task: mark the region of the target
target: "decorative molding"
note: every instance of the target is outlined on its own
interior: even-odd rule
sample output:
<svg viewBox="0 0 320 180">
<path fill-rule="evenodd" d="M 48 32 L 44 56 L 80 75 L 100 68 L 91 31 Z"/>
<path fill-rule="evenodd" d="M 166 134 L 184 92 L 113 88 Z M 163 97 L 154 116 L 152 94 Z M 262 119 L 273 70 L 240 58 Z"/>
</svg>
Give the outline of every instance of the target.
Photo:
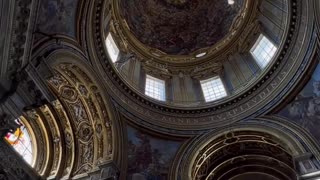
<svg viewBox="0 0 320 180">
<path fill-rule="evenodd" d="M 309 7 L 305 1 L 302 2 L 294 0 L 290 1 L 290 5 L 288 25 L 283 41 L 279 48 L 280 50 L 275 61 L 262 75 L 254 84 L 250 85 L 244 93 L 226 98 L 208 105 L 200 105 L 194 108 L 178 108 L 164 103 L 160 103 L 146 98 L 141 94 L 130 88 L 120 77 L 108 59 L 104 47 L 104 40 L 103 30 L 101 26 L 101 19 L 103 1 L 97 0 L 95 4 L 95 14 L 92 21 L 94 24 L 91 36 L 94 37 L 93 42 L 87 43 L 94 43 L 92 50 L 96 48 L 96 57 L 92 57 L 95 66 L 103 76 L 117 107 L 130 116 L 139 117 L 134 119 L 139 119 L 139 124 L 146 127 L 162 129 L 167 132 L 181 129 L 190 130 L 189 132 L 185 131 L 180 133 L 191 133 L 195 130 L 204 130 L 234 122 L 240 119 L 265 113 L 282 100 L 288 94 L 280 92 L 285 92 L 289 93 L 306 71 L 313 57 L 314 47 L 315 42 L 311 16 L 313 13 L 308 11 Z"/>
<path fill-rule="evenodd" d="M 189 145 L 183 147 L 176 156 L 176 158 L 172 167 L 170 179 L 192 179 L 194 170 L 200 168 L 200 166 L 196 166 L 197 159 L 202 163 L 204 159 L 211 160 L 213 159 L 209 157 L 220 149 L 218 146 L 212 149 L 212 146 L 220 145 L 216 141 L 222 141 L 221 148 L 231 143 L 232 144 L 240 140 L 234 133 L 236 132 L 249 131 L 256 131 L 267 135 L 262 141 L 269 144 L 281 145 L 283 150 L 289 153 L 293 157 L 291 158 L 297 157 L 306 153 L 310 153 L 317 158 L 318 154 L 313 154 L 320 149 L 319 145 L 314 143 L 316 140 L 311 137 L 305 130 L 291 122 L 284 119 L 279 120 L 279 117 L 270 117 L 265 117 L 253 119 L 247 119 L 229 126 L 215 129 L 208 133 L 203 135 L 194 137 L 188 144 Z M 230 140 L 224 142 L 223 137 Z M 245 133 L 244 135 L 250 135 L 250 133 Z M 311 161 L 317 165 L 317 162 Z M 273 140 L 266 140 L 270 138 Z"/>
<path fill-rule="evenodd" d="M 49 158 L 46 157 L 50 157 L 49 142 L 48 132 L 46 126 L 44 125 L 45 121 L 45 120 L 41 118 L 36 110 L 31 110 L 26 112 L 24 116 L 26 120 L 29 123 L 32 130 L 35 135 L 35 141 L 36 146 L 35 147 L 36 151 L 34 154 L 36 160 L 34 164 L 35 164 L 34 169 L 42 176 L 48 176 L 49 174 L 48 170 Z"/>
<path fill-rule="evenodd" d="M 73 64 L 67 63 L 63 63 L 56 66 L 55 76 L 49 80 L 51 86 L 62 99 L 61 100 L 69 113 L 71 122 L 72 129 L 75 129 L 75 139 L 78 149 L 78 157 L 76 157 L 77 161 L 72 176 L 81 176 L 81 174 L 87 173 L 100 164 L 111 159 L 113 151 L 112 125 L 109 119 L 103 99 L 98 87 L 95 86 L 96 83 L 92 81 L 90 77 L 80 68 Z"/>
<path fill-rule="evenodd" d="M 75 159 L 75 151 L 76 153 L 75 146 L 76 142 L 75 141 L 75 136 L 71 125 L 70 120 L 65 109 L 61 103 L 60 101 L 56 101 L 52 103 L 55 110 L 56 111 L 62 125 L 64 137 L 65 146 L 64 150 L 65 152 L 64 157 L 67 158 L 63 161 L 64 163 L 64 169 L 62 173 L 62 178 L 60 179 L 69 179 L 71 175 L 71 171 L 73 168 L 74 163 Z"/>
<path fill-rule="evenodd" d="M 233 26 L 230 30 L 229 34 L 227 35 L 220 41 L 211 47 L 204 48 L 196 51 L 188 55 L 168 55 L 156 49 L 147 47 L 143 44 L 133 35 L 125 21 L 120 14 L 119 9 L 120 1 L 113 1 L 109 4 L 112 4 L 110 12 L 111 16 L 110 23 L 110 29 L 108 29 L 112 34 L 116 40 L 123 56 L 128 56 L 136 59 L 142 62 L 143 68 L 149 73 L 165 78 L 170 78 L 174 75 L 177 75 L 181 72 L 185 74 L 191 74 L 192 77 L 199 78 L 221 73 L 223 68 L 222 63 L 227 57 L 231 53 L 239 49 L 239 45 L 247 35 L 248 31 L 252 28 L 251 24 L 255 22 L 254 18 L 258 16 L 258 7 L 260 3 L 256 1 L 249 0 L 244 2 L 244 6 L 241 12 L 234 21 Z M 197 54 L 205 52 L 205 56 L 196 58 Z M 127 61 L 131 58 L 121 57 L 122 61 Z"/>
<path fill-rule="evenodd" d="M 30 48 L 31 48 L 32 36 L 34 24 L 35 15 L 38 2 L 37 0 L 15 0 L 15 12 L 13 20 L 14 20 L 12 25 L 13 27 L 11 31 L 14 34 L 11 34 L 10 43 L 8 46 L 11 48 L 9 51 L 10 52 L 8 60 L 6 73 L 7 77 L 14 75 L 21 67 L 25 65 L 29 56 Z"/>
<path fill-rule="evenodd" d="M 320 40 L 319 36 L 320 32 L 320 2 L 316 0 L 312 2 L 314 2 L 315 21 L 317 29 L 318 38 L 318 42 L 320 45 Z"/>
</svg>

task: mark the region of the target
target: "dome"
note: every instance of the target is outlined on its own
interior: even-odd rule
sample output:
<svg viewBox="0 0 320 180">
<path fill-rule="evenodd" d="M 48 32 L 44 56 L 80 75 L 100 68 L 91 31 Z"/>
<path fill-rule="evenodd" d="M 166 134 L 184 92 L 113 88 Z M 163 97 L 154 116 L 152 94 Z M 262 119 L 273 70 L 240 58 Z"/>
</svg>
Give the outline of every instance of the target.
<svg viewBox="0 0 320 180">
<path fill-rule="evenodd" d="M 241 0 L 232 2 L 227 0 L 221 1 L 206 1 L 188 0 L 180 1 L 160 0 L 134 1 L 114 1 L 110 3 L 110 16 L 105 20 L 111 22 L 105 26 L 103 37 L 105 41 L 103 53 L 112 61 L 111 65 L 115 68 L 117 74 L 129 88 L 155 103 L 176 108 L 205 108 L 219 105 L 233 101 L 241 96 L 256 84 L 273 65 L 283 44 L 286 33 L 277 29 L 269 29 L 269 23 L 258 9 L 266 8 L 264 4 L 258 1 Z M 288 13 L 284 12 L 278 16 L 283 29 L 288 25 Z"/>
<path fill-rule="evenodd" d="M 0 39 L 4 42 L 0 48 L 0 135 L 0 179 L 59 179 L 96 180 L 100 179 L 117 180 L 239 180 L 248 179 L 283 180 L 320 179 L 320 0 L 108 0 L 41 0 L 18 0 L 1 3 Z"/>
<path fill-rule="evenodd" d="M 134 0 L 130 1 L 122 0 L 120 2 L 121 13 L 123 17 L 128 25 L 130 30 L 140 42 L 148 46 L 159 50 L 165 53 L 173 55 L 186 55 L 197 50 L 214 45 L 222 39 L 229 33 L 235 19 L 240 12 L 244 3 L 243 0 L 234 2 L 236 3 L 231 5 L 225 0 L 207 0 L 203 1 L 197 0 L 152 0 L 146 1 Z"/>
</svg>

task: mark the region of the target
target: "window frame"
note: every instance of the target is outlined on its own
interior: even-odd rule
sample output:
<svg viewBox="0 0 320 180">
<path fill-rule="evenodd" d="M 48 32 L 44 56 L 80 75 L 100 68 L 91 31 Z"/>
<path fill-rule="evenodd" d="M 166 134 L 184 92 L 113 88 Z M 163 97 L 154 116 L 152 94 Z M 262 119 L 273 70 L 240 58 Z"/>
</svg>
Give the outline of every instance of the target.
<svg viewBox="0 0 320 180">
<path fill-rule="evenodd" d="M 201 80 L 200 79 L 200 84 L 202 92 L 202 93 L 204 100 L 206 103 L 216 101 L 224 98 L 228 96 L 228 93 L 225 85 L 221 77 L 219 76 L 214 76 L 209 78 Z M 208 87 L 208 88 L 204 87 L 208 85 L 205 84 L 212 83 L 210 84 L 215 83 L 216 80 L 220 81 L 219 83 L 221 82 L 220 86 L 218 88 L 216 92 L 214 86 Z M 221 90 L 220 87 L 222 87 L 223 91 L 224 92 L 219 91 Z M 209 92 L 210 87 L 213 91 Z M 221 94 L 221 93 L 223 94 L 218 96 L 215 94 Z M 212 98 L 212 96 L 213 95 L 216 97 Z M 207 89 L 205 91 L 205 88 Z M 218 91 L 220 92 L 217 92 Z"/>
<path fill-rule="evenodd" d="M 166 101 L 166 81 L 162 79 L 157 78 L 148 74 L 146 74 L 144 90 L 144 94 L 149 97 L 156 100 L 164 102 Z M 154 90 L 148 89 L 149 88 L 147 87 L 152 85 L 148 85 L 148 80 L 151 80 L 153 83 L 154 86 L 154 83 L 154 82 L 159 84 L 160 85 L 164 87 L 160 89 L 158 88 L 159 94 L 158 97 L 157 97 L 152 94 L 156 94 L 154 92 Z M 152 86 L 153 89 L 155 89 L 158 87 Z"/>
<path fill-rule="evenodd" d="M 31 152 L 29 151 L 27 147 L 26 148 L 24 151 L 28 150 L 31 154 L 31 159 L 29 163 L 24 157 L 22 152 L 22 155 L 16 148 L 13 144 L 10 144 L 17 154 L 18 154 L 22 157 L 24 161 L 32 167 L 34 167 L 37 159 L 37 140 L 33 130 L 31 126 L 27 120 L 23 117 L 19 117 L 21 118 L 16 119 L 16 121 L 19 121 L 24 125 L 21 127 L 19 127 L 21 130 L 22 131 L 22 127 L 25 128 L 26 133 L 27 132 L 30 139 L 29 145 L 31 150 Z M 20 141 L 18 138 L 16 141 Z M 25 146 L 25 144 L 22 145 Z M 10 133 L 13 134 L 15 133 Z"/>
<path fill-rule="evenodd" d="M 266 68 L 272 61 L 276 54 L 278 50 L 278 48 L 276 44 L 265 35 L 264 34 L 260 34 L 255 43 L 250 50 L 250 53 L 253 58 L 258 66 L 259 66 L 261 70 L 262 69 Z M 259 45 L 263 38 L 267 39 L 267 40 L 273 47 L 271 48 L 275 48 L 275 50 L 273 54 L 270 58 L 270 60 L 264 64 L 261 64 L 265 62 L 262 61 L 256 56 L 254 52 Z"/>
<path fill-rule="evenodd" d="M 115 41 L 111 32 L 109 32 L 105 40 L 105 44 L 107 51 L 109 57 L 112 62 L 114 63 L 118 61 L 120 53 L 120 50 L 116 42 Z M 108 42 L 110 42 L 111 45 L 111 48 L 109 48 L 110 46 L 108 46 Z M 111 52 L 111 51 L 115 51 L 115 54 Z"/>
</svg>

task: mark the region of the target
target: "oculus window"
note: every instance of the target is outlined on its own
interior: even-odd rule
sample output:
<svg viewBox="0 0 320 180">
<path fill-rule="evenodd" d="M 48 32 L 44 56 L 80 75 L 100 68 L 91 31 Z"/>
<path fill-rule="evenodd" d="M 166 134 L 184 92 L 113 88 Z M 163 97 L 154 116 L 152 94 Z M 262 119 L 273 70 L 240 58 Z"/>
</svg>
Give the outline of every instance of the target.
<svg viewBox="0 0 320 180">
<path fill-rule="evenodd" d="M 145 93 L 146 95 L 153 98 L 161 101 L 165 101 L 165 81 L 151 76 L 149 75 L 146 76 Z"/>
<path fill-rule="evenodd" d="M 227 94 L 227 93 L 220 77 L 217 76 L 206 80 L 204 80 L 200 81 L 201 86 L 205 100 L 206 102 L 210 102 L 215 100 L 220 99 L 228 95 Z"/>
<path fill-rule="evenodd" d="M 19 126 L 15 132 L 9 133 L 5 136 L 6 141 L 11 145 L 12 145 L 14 149 L 18 152 L 29 165 L 32 165 L 33 161 L 33 146 L 32 139 L 29 132 L 27 128 L 20 119 L 17 119 L 16 122 Z"/>
<path fill-rule="evenodd" d="M 277 50 L 277 48 L 268 38 L 261 34 L 258 39 L 257 41 L 250 51 L 257 63 L 261 68 L 265 68 L 269 63 L 275 54 Z"/>
<path fill-rule="evenodd" d="M 119 51 L 120 52 L 110 32 L 107 37 L 105 42 L 107 49 L 109 55 L 112 61 L 112 62 L 116 62 L 119 55 Z"/>
</svg>

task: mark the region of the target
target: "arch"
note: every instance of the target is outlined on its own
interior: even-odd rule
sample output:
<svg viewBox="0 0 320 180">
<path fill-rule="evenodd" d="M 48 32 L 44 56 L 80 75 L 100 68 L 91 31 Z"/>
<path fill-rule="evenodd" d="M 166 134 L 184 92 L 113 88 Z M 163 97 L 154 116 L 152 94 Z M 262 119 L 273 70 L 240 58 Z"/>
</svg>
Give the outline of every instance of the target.
<svg viewBox="0 0 320 180">
<path fill-rule="evenodd" d="M 84 68 L 78 67 L 79 62 L 71 64 L 72 59 L 79 60 L 76 56 L 69 54 L 62 54 L 55 52 L 52 56 L 48 57 L 48 62 L 54 62 L 53 68 L 55 69 L 55 76 L 49 80 L 49 83 L 59 96 L 62 102 L 66 108 L 71 120 L 71 124 L 79 139 L 74 141 L 78 141 L 78 153 L 78 157 L 76 157 L 76 164 L 73 170 L 73 175 L 82 174 L 90 171 L 96 166 L 103 162 L 112 158 L 113 146 L 112 124 L 111 124 L 103 97 L 101 94 L 101 88 L 97 87 L 98 83 L 94 82 L 92 74 L 85 72 Z M 59 84 L 55 84 L 55 81 L 63 82 Z M 55 61 L 50 61 L 55 55 Z"/>
<path fill-rule="evenodd" d="M 36 160 L 34 169 L 43 177 L 48 177 L 53 178 L 65 176 L 69 175 L 70 165 L 72 168 L 74 161 L 74 154 L 75 146 L 73 142 L 74 134 L 72 130 L 70 130 L 70 122 L 68 117 L 62 114 L 66 113 L 60 102 L 57 100 L 50 104 L 44 105 L 38 108 L 31 110 L 25 112 L 25 117 L 27 117 L 32 128 L 37 135 L 35 137 L 38 142 L 37 147 Z"/>
<path fill-rule="evenodd" d="M 110 19 L 108 12 L 113 12 L 105 10 L 110 7 L 110 2 L 98 0 L 88 6 L 88 12 L 93 15 L 89 21 L 89 26 L 83 23 L 83 28 L 87 29 L 82 36 L 89 37 L 86 45 L 91 53 L 89 60 L 103 78 L 109 92 L 124 113 L 139 117 L 139 121 L 133 120 L 135 123 L 150 129 L 156 129 L 168 134 L 173 131 L 178 132 L 182 135 L 191 135 L 197 132 L 198 134 L 209 131 L 213 128 L 224 126 L 230 121 L 236 122 L 242 119 L 254 117 L 267 114 L 294 90 L 311 66 L 315 50 L 316 39 L 314 30 L 313 12 L 308 11 L 313 9 L 309 1 L 289 1 L 285 3 L 288 14 L 287 26 L 283 29 L 285 32 L 282 38 L 274 63 L 267 68 L 257 79 L 240 93 L 209 105 L 200 105 L 196 104 L 195 107 L 187 106 L 181 107 L 174 104 L 166 104 L 147 98 L 139 91 L 135 91 L 132 84 L 127 83 L 119 74 L 107 56 L 104 41 L 106 30 L 105 26 Z"/>
<path fill-rule="evenodd" d="M 314 5 L 314 8 L 315 20 L 318 33 L 319 35 L 320 31 L 320 2 L 316 0 L 313 1 Z M 320 43 L 320 40 L 318 35 L 318 43 Z"/>
<path fill-rule="evenodd" d="M 205 162 L 202 158 L 209 159 L 214 153 L 208 150 L 215 149 L 222 148 L 216 145 L 222 142 L 234 138 L 240 138 L 242 132 L 246 135 L 252 135 L 261 137 L 261 140 L 255 140 L 256 142 L 260 141 L 261 144 L 270 143 L 280 148 L 285 153 L 294 160 L 297 157 L 310 153 L 317 159 L 318 159 L 319 146 L 311 136 L 300 127 L 284 119 L 281 120 L 277 117 L 271 116 L 273 117 L 266 117 L 250 119 L 241 121 L 230 126 L 216 129 L 206 134 L 194 138 L 189 142 L 187 147 L 179 151 L 173 164 L 170 177 L 172 179 L 195 179 L 195 175 L 201 166 L 201 163 Z M 312 166 L 317 166 L 317 162 L 311 160 Z M 295 165 L 293 162 L 291 169 L 293 173 Z M 271 158 L 271 155 L 267 156 Z M 298 174 L 298 171 L 294 172 Z"/>
<path fill-rule="evenodd" d="M 118 151 L 122 145 L 113 139 L 120 136 L 121 130 L 119 122 L 113 119 L 118 118 L 114 111 L 107 93 L 100 79 L 94 71 L 86 61 L 82 53 L 76 50 L 72 52 L 67 49 L 49 50 L 51 46 L 51 42 L 47 42 L 46 49 L 38 50 L 37 55 L 39 56 L 43 55 L 45 61 L 52 70 L 53 77 L 46 79 L 50 89 L 57 98 L 55 102 L 51 103 L 50 108 L 52 111 L 52 115 L 59 124 L 56 130 L 49 130 L 50 133 L 61 132 L 58 136 L 62 138 L 55 140 L 61 142 L 60 155 L 56 156 L 51 153 L 51 158 L 55 161 L 59 162 L 56 171 L 48 167 L 46 169 L 53 178 L 64 178 L 81 177 L 92 171 L 95 171 L 99 166 L 113 161 L 117 167 L 121 165 L 121 151 Z M 66 46 L 74 47 L 66 42 Z M 53 137 L 52 142 L 56 142 Z"/>
</svg>

